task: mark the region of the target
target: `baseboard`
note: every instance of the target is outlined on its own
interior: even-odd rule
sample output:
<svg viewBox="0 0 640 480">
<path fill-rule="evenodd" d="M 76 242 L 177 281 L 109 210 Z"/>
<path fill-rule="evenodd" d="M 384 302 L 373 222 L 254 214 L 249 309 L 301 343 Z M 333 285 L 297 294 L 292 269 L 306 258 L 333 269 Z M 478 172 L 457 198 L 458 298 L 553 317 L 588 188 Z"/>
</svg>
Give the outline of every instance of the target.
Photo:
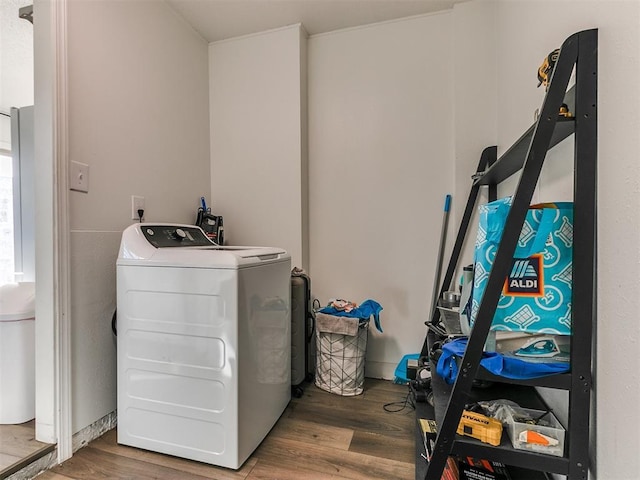
<svg viewBox="0 0 640 480">
<path fill-rule="evenodd" d="M 117 411 L 113 411 L 92 424 L 82 429 L 73 435 L 72 440 L 72 449 L 74 453 L 79 449 L 85 446 L 93 440 L 98 438 L 108 431 L 116 427 L 117 423 Z"/>
<path fill-rule="evenodd" d="M 365 365 L 365 376 L 371 378 L 381 379 L 388 380 L 393 380 L 395 377 L 395 372 L 396 364 L 386 363 L 388 362 L 383 362 L 367 361 Z"/>
<path fill-rule="evenodd" d="M 6 480 L 30 480 L 32 479 L 44 471 L 49 469 L 57 464 L 57 451 L 55 450 L 33 462 L 5 479 Z"/>
</svg>

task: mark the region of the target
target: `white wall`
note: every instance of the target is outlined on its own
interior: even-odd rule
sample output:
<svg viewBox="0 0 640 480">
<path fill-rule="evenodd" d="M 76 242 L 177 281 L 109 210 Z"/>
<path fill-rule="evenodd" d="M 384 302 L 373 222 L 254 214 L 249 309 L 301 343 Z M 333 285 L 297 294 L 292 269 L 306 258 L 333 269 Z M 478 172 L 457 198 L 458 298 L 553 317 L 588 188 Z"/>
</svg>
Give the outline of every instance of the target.
<svg viewBox="0 0 640 480">
<path fill-rule="evenodd" d="M 115 264 L 122 230 L 131 223 L 131 194 L 146 197 L 145 220 L 193 223 L 201 195 L 210 196 L 207 44 L 163 2 L 146 1 L 128 2 L 99 1 L 85 2 L 71 0 L 68 5 L 69 158 L 90 165 L 89 193 L 70 192 L 71 257 L 72 399 L 74 433 L 116 409 L 116 368 L 115 345 L 109 322 L 115 307 Z"/>
<path fill-rule="evenodd" d="M 224 216 L 226 243 L 230 245 L 265 245 L 285 248 L 292 256 L 292 265 L 307 268 L 306 195 L 306 168 L 307 158 L 304 122 L 306 116 L 304 92 L 306 35 L 300 24 L 272 31 L 213 43 L 209 46 L 210 76 L 211 158 L 212 212 Z"/>
<path fill-rule="evenodd" d="M 331 298 L 343 298 L 358 302 L 371 298 L 383 305 L 382 320 L 384 334 L 371 331 L 367 351 L 366 376 L 393 378 L 393 371 L 404 354 L 419 352 L 424 341 L 441 227 L 445 193 L 452 193 L 454 172 L 452 103 L 453 99 L 451 17 L 448 12 L 312 36 L 309 40 L 309 147 L 310 269 L 313 293 L 324 305 Z"/>
<path fill-rule="evenodd" d="M 471 177 L 475 172 L 484 149 L 496 144 L 497 131 L 496 104 L 499 97 L 498 92 L 496 66 L 497 60 L 495 52 L 496 46 L 495 3 L 479 2 L 468 2 L 456 5 L 453 11 L 453 32 L 454 92 L 453 96 L 455 169 L 454 229 L 451 242 L 455 239 L 472 185 Z M 476 207 L 470 221 L 458 265 L 456 279 L 460 275 L 462 267 L 473 263 L 474 248 L 477 231 L 478 216 Z M 481 187 L 475 206 L 486 203 L 488 191 L 486 187 Z"/>
<path fill-rule="evenodd" d="M 640 4 L 635 1 L 568 1 L 552 2 L 516 1 L 484 2 L 483 7 L 464 5 L 456 6 L 456 14 L 473 21 L 471 14 L 475 8 L 495 9 L 496 45 L 495 49 L 496 67 L 497 102 L 493 113 L 497 119 L 497 143 L 500 155 L 532 122 L 535 109 L 540 107 L 545 92 L 537 87 L 536 70 L 546 55 L 574 32 L 595 27 L 599 28 L 598 153 L 599 160 L 598 215 L 598 326 L 595 368 L 595 396 L 592 432 L 592 478 L 618 480 L 636 479 L 640 463 L 640 442 L 636 433 L 640 425 L 640 415 L 635 407 L 640 401 L 640 362 L 636 343 L 640 332 L 637 314 L 640 308 L 637 266 L 640 262 L 640 198 L 640 171 L 637 167 L 640 145 L 638 134 L 640 127 L 640 94 L 637 87 L 640 81 Z M 550 150 L 534 201 L 561 200 L 571 198 L 573 150 L 570 141 Z M 475 109 L 468 114 L 480 124 L 486 120 L 486 112 Z M 469 78 L 466 89 L 475 90 L 475 78 Z M 561 394 L 553 402 L 566 403 Z M 513 187 L 513 181 L 511 187 L 500 192 L 507 195 Z"/>
</svg>

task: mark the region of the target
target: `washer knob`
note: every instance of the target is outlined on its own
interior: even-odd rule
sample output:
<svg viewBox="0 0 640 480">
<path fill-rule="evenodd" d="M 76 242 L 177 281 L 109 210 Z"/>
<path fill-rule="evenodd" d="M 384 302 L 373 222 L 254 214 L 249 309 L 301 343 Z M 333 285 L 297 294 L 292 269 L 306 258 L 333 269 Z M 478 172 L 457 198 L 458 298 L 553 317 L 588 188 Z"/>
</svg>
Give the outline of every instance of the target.
<svg viewBox="0 0 640 480">
<path fill-rule="evenodd" d="M 181 241 L 185 239 L 187 235 L 186 235 L 185 231 L 180 228 L 177 228 L 174 233 L 176 240 Z"/>
</svg>

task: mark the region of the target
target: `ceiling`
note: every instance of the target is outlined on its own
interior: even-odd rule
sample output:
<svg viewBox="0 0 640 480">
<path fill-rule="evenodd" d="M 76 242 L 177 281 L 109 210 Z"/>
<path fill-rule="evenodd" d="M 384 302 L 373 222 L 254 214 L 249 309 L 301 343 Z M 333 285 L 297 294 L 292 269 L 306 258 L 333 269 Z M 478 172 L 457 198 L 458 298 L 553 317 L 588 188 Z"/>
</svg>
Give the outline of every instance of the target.
<svg viewBox="0 0 640 480">
<path fill-rule="evenodd" d="M 453 5 L 467 0 L 165 0 L 177 12 L 203 37 L 209 42 L 255 33 L 299 23 L 303 24 L 309 35 L 328 32 L 344 28 L 375 23 L 405 17 L 450 9 Z"/>
</svg>

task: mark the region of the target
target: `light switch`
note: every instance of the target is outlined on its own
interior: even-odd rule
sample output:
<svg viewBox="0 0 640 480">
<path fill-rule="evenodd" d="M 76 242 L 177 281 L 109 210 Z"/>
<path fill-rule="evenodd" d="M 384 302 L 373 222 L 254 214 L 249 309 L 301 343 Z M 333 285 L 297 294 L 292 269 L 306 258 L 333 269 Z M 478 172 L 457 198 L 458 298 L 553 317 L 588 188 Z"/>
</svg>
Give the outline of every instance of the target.
<svg viewBox="0 0 640 480">
<path fill-rule="evenodd" d="M 78 162 L 72 161 L 71 162 L 69 173 L 70 178 L 69 179 L 70 189 L 76 191 L 88 193 L 89 189 L 89 165 Z"/>
</svg>

